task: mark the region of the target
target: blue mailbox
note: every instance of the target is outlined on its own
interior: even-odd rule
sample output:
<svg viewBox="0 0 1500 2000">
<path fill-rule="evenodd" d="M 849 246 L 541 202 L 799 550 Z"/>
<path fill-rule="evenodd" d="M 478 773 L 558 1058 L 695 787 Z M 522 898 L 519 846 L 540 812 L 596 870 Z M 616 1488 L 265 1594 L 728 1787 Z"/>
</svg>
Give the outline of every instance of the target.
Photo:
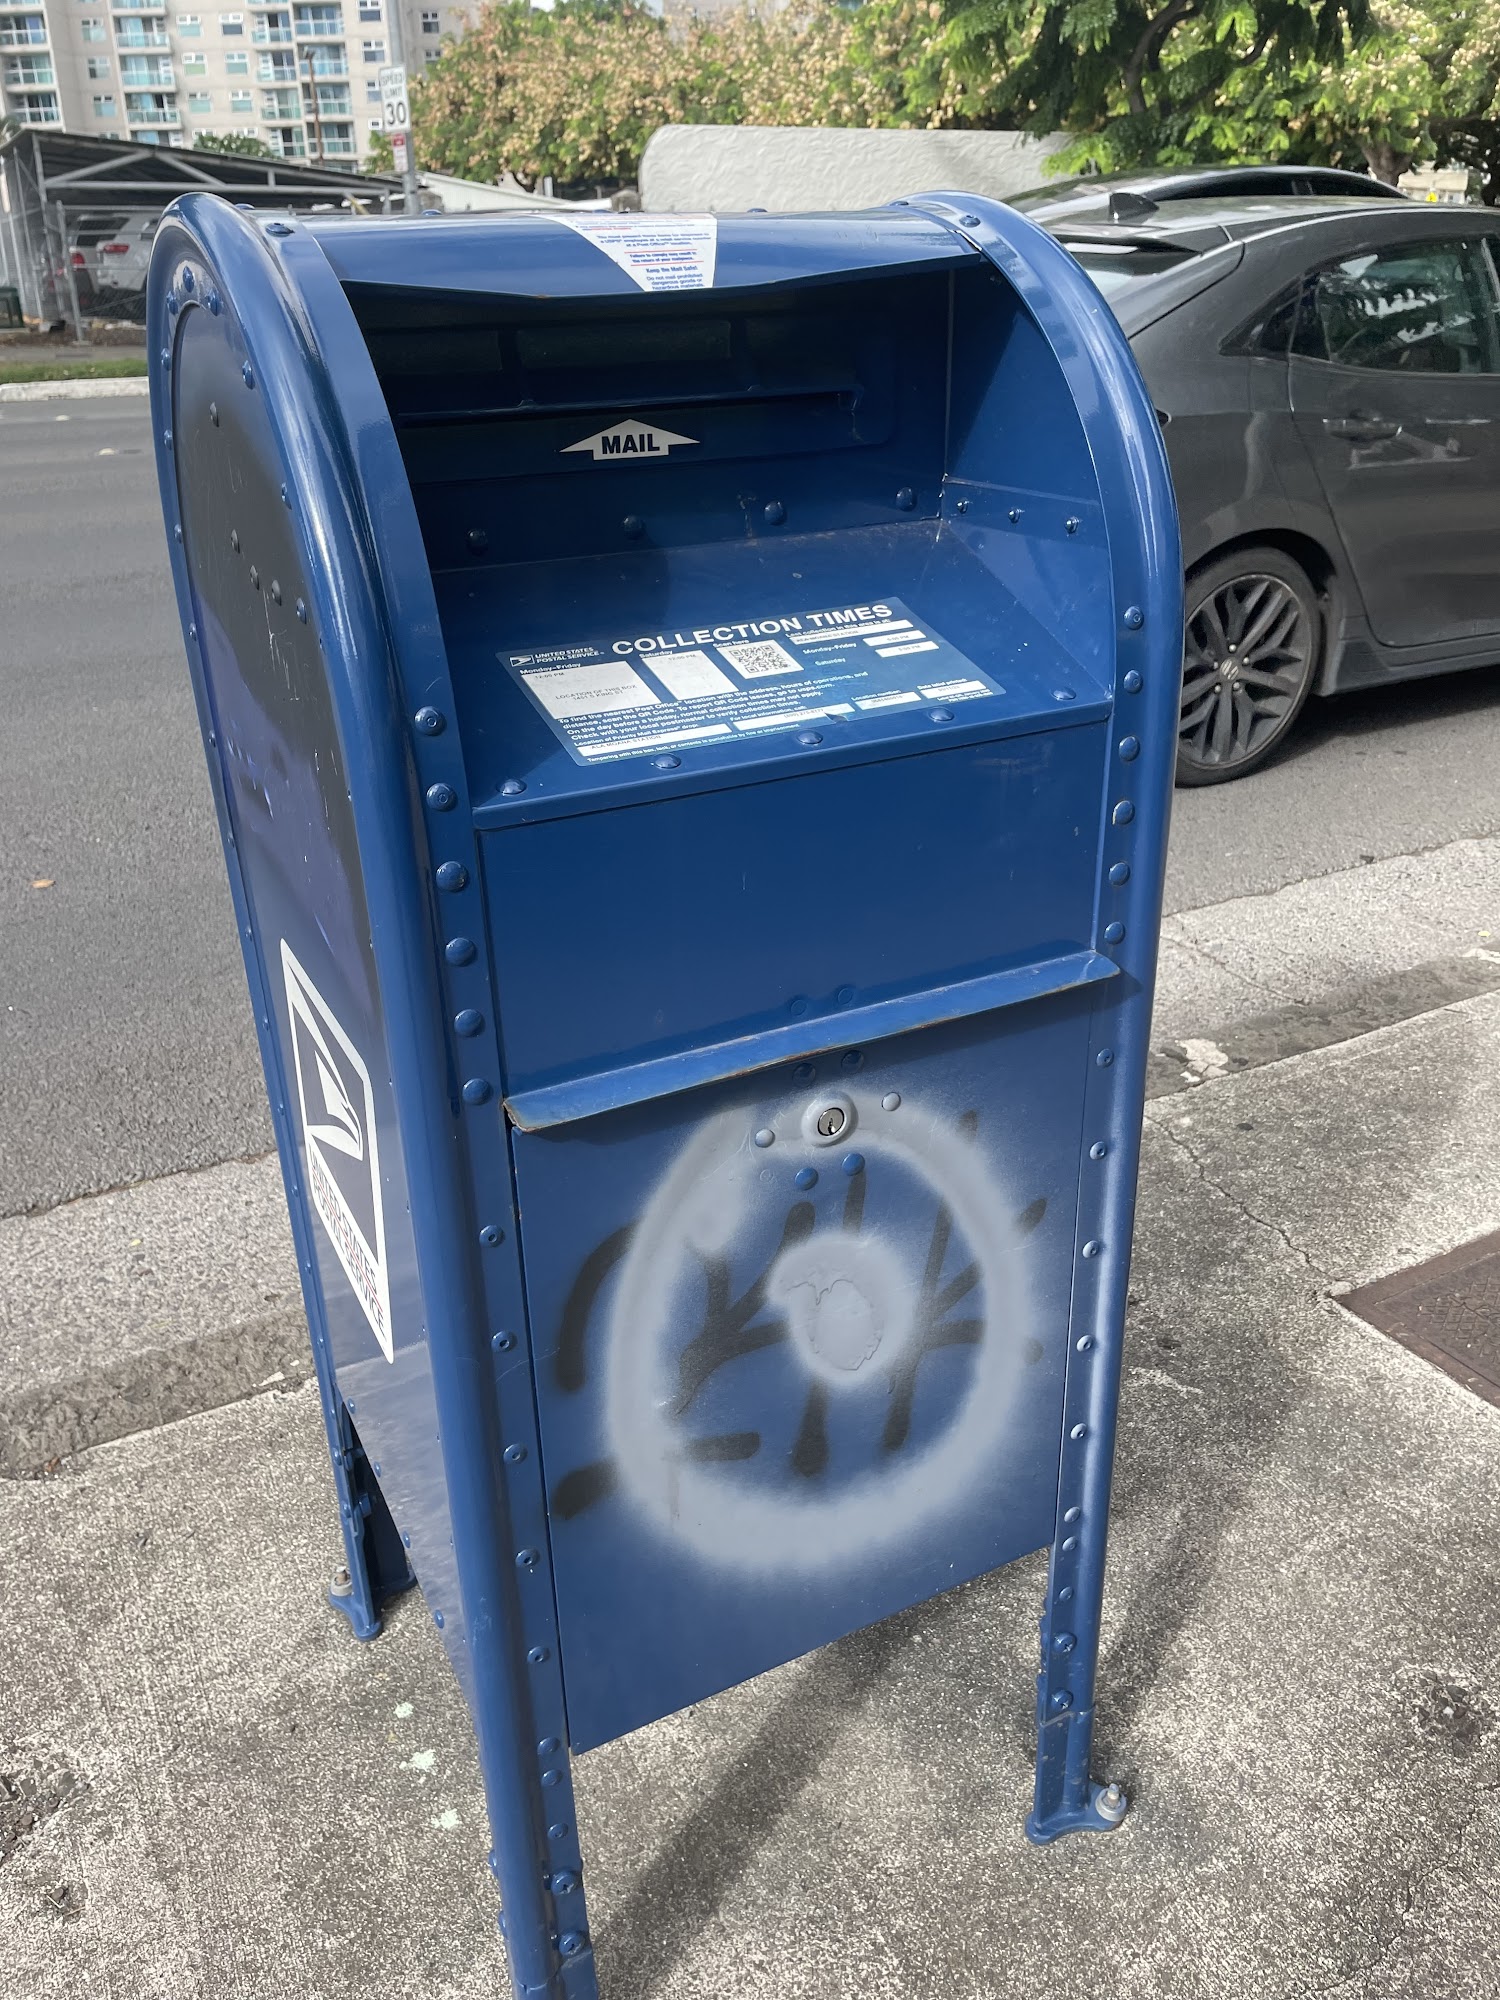
<svg viewBox="0 0 1500 2000">
<path fill-rule="evenodd" d="M 968 195 L 932 195 L 862 215 L 268 220 L 192 195 L 167 212 L 151 268 L 152 407 L 175 580 L 280 1148 L 348 1554 L 332 1599 L 368 1637 L 386 1599 L 417 1579 L 474 1714 L 515 1992 L 580 1997 L 596 1992 L 568 1757 L 1029 1552 L 1049 1546 L 1032 1839 L 1118 1823 L 1125 1799 L 1090 1772 L 1093 1693 L 1122 1325 L 1180 676 L 1181 582 L 1175 512 L 1156 419 L 1118 327 L 1070 256 L 1013 212 Z"/>
</svg>

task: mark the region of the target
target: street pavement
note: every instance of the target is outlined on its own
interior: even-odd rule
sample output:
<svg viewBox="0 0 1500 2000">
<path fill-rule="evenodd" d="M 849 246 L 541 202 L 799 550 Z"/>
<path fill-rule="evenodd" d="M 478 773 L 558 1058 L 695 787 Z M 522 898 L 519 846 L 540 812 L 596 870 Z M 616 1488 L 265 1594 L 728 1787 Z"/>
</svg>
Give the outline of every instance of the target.
<svg viewBox="0 0 1500 2000">
<path fill-rule="evenodd" d="M 1152 1061 L 1096 1759 L 1132 1796 L 1121 1831 L 1040 1851 L 1025 1845 L 1040 1561 L 1024 1562 L 578 1760 L 593 1936 L 606 2000 L 1059 2000 L 1082 1989 L 1137 2000 L 1497 2000 L 1500 1887 L 1500 1414 L 1351 1316 L 1348 1290 L 1500 1225 L 1500 798 L 1493 675 L 1326 704 L 1285 762 L 1252 782 L 1179 798 Z M 281 2000 L 492 1995 L 505 1990 L 475 1758 L 463 1709 L 420 1597 L 401 1600 L 378 1641 L 361 1648 L 321 1599 L 340 1549 L 275 1165 L 267 1158 L 239 970 L 155 523 L 140 408 L 77 402 L 54 432 L 47 404 L 0 408 L 0 634 L 23 633 L 29 665 L 0 643 L 12 753 L 1 820 L 6 1198 L 0 1212 L 0 1994 Z M 73 599 L 80 574 L 131 599 L 132 616 L 94 620 Z M 18 559 L 12 521 L 26 485 L 47 515 Z M 66 542 L 65 505 L 91 524 Z"/>
</svg>

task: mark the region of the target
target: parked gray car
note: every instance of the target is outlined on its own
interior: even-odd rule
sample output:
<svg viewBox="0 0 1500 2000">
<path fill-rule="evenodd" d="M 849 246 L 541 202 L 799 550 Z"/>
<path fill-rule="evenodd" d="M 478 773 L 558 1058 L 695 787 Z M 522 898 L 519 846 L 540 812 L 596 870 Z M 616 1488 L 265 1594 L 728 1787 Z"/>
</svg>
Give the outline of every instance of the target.
<svg viewBox="0 0 1500 2000">
<path fill-rule="evenodd" d="M 1059 217 L 1046 224 L 1088 270 L 1128 335 L 1158 408 L 1179 499 L 1187 574 L 1187 625 L 1178 776 L 1187 785 L 1223 781 L 1255 769 L 1288 734 L 1307 697 L 1500 660 L 1500 212 L 1343 197 L 1180 201 L 1125 222 Z"/>
</svg>

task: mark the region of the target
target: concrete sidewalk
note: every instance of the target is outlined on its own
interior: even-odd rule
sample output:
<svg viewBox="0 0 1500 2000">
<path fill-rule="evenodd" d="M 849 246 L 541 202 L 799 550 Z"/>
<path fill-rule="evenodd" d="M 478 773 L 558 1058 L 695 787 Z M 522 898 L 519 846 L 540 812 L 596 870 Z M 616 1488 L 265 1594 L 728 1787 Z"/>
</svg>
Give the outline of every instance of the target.
<svg viewBox="0 0 1500 2000">
<path fill-rule="evenodd" d="M 1343 1312 L 1339 1292 L 1493 1229 L 1500 1220 L 1500 1007 L 1487 936 L 1500 904 L 1484 843 L 1459 843 L 1386 884 L 1343 878 L 1173 921 L 1159 1012 L 1157 1096 L 1149 1111 L 1101 1690 L 1098 1769 L 1129 1787 L 1134 1807 L 1120 1833 L 1033 1851 L 1020 1835 L 1029 1792 L 1038 1559 L 1017 1566 L 579 1760 L 577 1786 L 601 1983 L 608 2000 L 930 2000 L 1104 1993 L 1150 2000 L 1495 2000 L 1500 1867 L 1500 1414 Z M 0 1766 L 19 1798 L 0 1807 L 0 1990 L 9 1995 L 475 1996 L 506 1991 L 467 1720 L 419 1598 L 404 1599 L 374 1646 L 358 1647 L 319 1596 L 339 1551 L 313 1391 L 275 1387 L 87 1450 L 45 1478 L 0 1482 Z M 106 1354 L 112 1279 L 91 1303 L 68 1259 L 69 1229 L 140 1231 L 159 1186 L 15 1223 L 9 1254 L 47 1228 L 8 1346 L 36 1327 L 52 1386 L 67 1383 L 61 1310 Z M 190 1282 L 224 1326 L 295 1320 L 278 1297 L 275 1231 L 253 1167 L 216 1170 L 223 1253 Z M 177 1188 L 178 1222 L 136 1318 L 117 1316 L 118 1354 L 160 1358 L 199 1336 L 172 1275 L 193 1242 L 190 1190 Z M 34 1369 L 35 1423 L 57 1422 Z"/>
</svg>

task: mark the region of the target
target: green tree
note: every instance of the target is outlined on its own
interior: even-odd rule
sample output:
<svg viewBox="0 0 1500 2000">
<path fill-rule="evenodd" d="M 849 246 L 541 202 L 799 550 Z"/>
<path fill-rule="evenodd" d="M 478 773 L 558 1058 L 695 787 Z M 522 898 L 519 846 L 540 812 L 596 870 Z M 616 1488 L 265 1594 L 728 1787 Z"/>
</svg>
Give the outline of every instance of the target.
<svg viewBox="0 0 1500 2000">
<path fill-rule="evenodd" d="M 270 145 L 255 135 L 241 132 L 225 133 L 202 133 L 194 136 L 193 148 L 221 154 L 256 158 L 277 159 L 281 157 Z"/>
<path fill-rule="evenodd" d="M 1058 166 L 1095 164 L 1103 170 L 1251 157 L 1284 147 L 1263 117 L 1277 90 L 1304 84 L 1309 66 L 1333 71 L 1371 30 L 1370 0 L 952 0 L 950 41 L 960 63 L 982 79 L 989 122 L 1038 133 L 1063 130 L 1078 136 Z M 1253 93 L 1238 91 L 1236 82 L 1248 73 L 1256 81 Z"/>
</svg>

